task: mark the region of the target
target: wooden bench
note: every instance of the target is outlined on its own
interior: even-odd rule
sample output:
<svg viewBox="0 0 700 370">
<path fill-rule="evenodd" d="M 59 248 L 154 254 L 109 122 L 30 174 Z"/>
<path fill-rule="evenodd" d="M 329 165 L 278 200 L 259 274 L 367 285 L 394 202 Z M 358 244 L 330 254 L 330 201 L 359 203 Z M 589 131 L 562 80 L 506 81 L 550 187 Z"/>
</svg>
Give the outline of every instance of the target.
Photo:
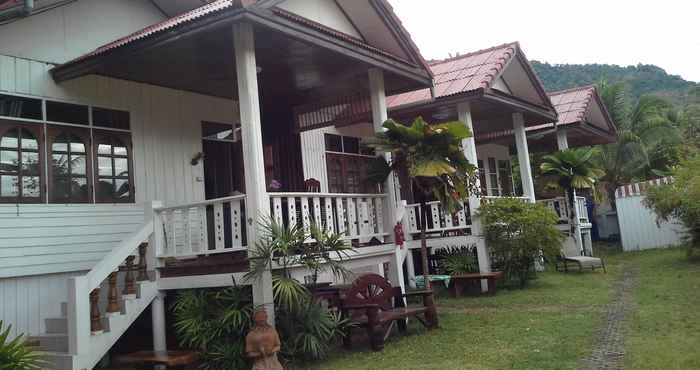
<svg viewBox="0 0 700 370">
<path fill-rule="evenodd" d="M 383 349 L 384 343 L 396 323 L 401 334 L 407 331 L 407 319 L 414 318 L 420 321 L 426 328 L 431 329 L 437 327 L 437 314 L 434 303 L 432 291 L 428 290 L 414 291 L 403 294 L 400 287 L 394 287 L 382 276 L 375 274 L 367 274 L 359 276 L 348 289 L 341 292 L 340 302 L 340 309 L 343 317 L 348 318 L 359 327 L 365 328 L 369 337 L 372 350 L 379 351 Z M 421 306 L 413 307 L 407 307 L 404 302 L 406 297 L 419 296 L 423 298 Z M 351 347 L 352 333 L 348 331 L 344 338 L 345 347 Z"/>
<path fill-rule="evenodd" d="M 503 278 L 503 272 L 498 271 L 496 272 L 479 273 L 459 274 L 455 274 L 450 277 L 450 281 L 449 290 L 453 297 L 459 297 L 469 285 L 477 285 L 480 292 L 481 291 L 480 282 L 485 279 L 488 281 L 488 289 L 487 294 L 494 295 L 496 292 L 496 281 Z"/>
<path fill-rule="evenodd" d="M 197 362 L 198 356 L 196 352 L 188 351 L 170 351 L 164 352 L 142 351 L 132 353 L 120 356 L 116 360 L 116 362 L 123 365 L 134 365 L 143 367 L 144 369 L 149 368 L 153 368 L 153 366 L 165 366 L 166 369 L 174 369 L 178 368 L 182 369 L 186 369 Z"/>
<path fill-rule="evenodd" d="M 557 271 L 562 272 L 568 272 L 571 270 L 570 265 L 573 266 L 580 272 L 590 268 L 592 272 L 597 268 L 602 268 L 605 273 L 607 273 L 605 264 L 603 259 L 594 257 L 580 256 L 576 256 L 568 257 L 561 255 L 563 256 L 558 256 L 555 267 Z"/>
</svg>

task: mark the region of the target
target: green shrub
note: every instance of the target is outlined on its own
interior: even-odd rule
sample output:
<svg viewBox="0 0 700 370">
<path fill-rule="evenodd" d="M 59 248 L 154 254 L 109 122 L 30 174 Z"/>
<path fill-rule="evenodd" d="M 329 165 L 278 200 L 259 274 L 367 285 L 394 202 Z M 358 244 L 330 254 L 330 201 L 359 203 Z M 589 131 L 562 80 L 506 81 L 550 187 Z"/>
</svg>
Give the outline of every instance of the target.
<svg viewBox="0 0 700 370">
<path fill-rule="evenodd" d="M 451 275 L 456 274 L 464 274 L 478 272 L 479 268 L 478 261 L 475 257 L 473 249 L 464 247 L 463 248 L 453 247 L 447 247 L 442 250 L 436 251 L 435 255 L 440 255 L 442 258 L 440 265 L 444 272 Z"/>
<path fill-rule="evenodd" d="M 245 345 L 245 337 L 252 324 L 252 310 L 251 293 L 249 289 L 229 287 L 224 289 L 200 289 L 186 290 L 179 292 L 172 307 L 175 320 L 174 325 L 179 342 L 182 346 L 200 351 L 202 360 L 202 369 L 209 370 L 247 370 L 249 366 L 244 353 Z"/>
<path fill-rule="evenodd" d="M 480 207 L 479 216 L 482 222 L 487 245 L 490 249 L 494 259 L 494 264 L 500 266 L 504 273 L 507 281 L 517 282 L 522 289 L 531 275 L 536 258 L 541 252 L 546 257 L 554 257 L 560 253 L 564 236 L 556 227 L 557 217 L 552 211 L 542 204 L 525 203 L 518 199 L 502 198 L 491 202 Z"/>
<path fill-rule="evenodd" d="M 687 240 L 689 247 L 688 251 L 689 255 L 700 250 L 700 153 L 684 161 L 680 165 L 673 169 L 673 176 L 674 180 L 672 183 L 649 189 L 646 197 L 645 204 L 656 213 L 661 220 L 667 221 L 671 218 L 676 218 L 681 221 L 688 230 Z"/>
<path fill-rule="evenodd" d="M 23 334 L 10 341 L 9 339 L 11 326 L 4 328 L 4 324 L 0 320 L 0 370 L 36 370 L 43 369 L 44 361 L 42 361 L 39 354 L 31 349 L 26 343 Z"/>
</svg>

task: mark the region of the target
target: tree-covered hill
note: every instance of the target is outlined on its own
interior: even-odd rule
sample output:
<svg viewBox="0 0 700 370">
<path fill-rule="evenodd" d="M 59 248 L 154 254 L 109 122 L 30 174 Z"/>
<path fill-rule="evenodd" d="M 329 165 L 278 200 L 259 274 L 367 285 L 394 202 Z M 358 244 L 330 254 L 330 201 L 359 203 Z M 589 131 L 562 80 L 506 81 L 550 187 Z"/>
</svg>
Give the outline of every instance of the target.
<svg viewBox="0 0 700 370">
<path fill-rule="evenodd" d="M 684 104 L 688 91 L 694 87 L 700 87 L 700 84 L 685 80 L 679 76 L 667 74 L 663 69 L 653 65 L 642 65 L 622 67 L 617 65 L 597 64 L 551 64 L 544 62 L 532 61 L 533 67 L 549 92 L 584 85 L 598 83 L 602 78 L 612 83 L 622 81 L 626 82 L 631 97 L 635 99 L 644 94 L 652 94 L 666 98 L 676 103 Z"/>
</svg>

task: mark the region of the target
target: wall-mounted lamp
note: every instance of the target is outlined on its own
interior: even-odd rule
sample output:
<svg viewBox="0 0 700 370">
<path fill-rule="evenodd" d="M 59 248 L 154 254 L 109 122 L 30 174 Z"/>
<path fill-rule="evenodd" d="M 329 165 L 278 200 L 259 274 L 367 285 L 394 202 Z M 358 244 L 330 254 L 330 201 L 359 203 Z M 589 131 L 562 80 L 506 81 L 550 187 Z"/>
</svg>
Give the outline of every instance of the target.
<svg viewBox="0 0 700 370">
<path fill-rule="evenodd" d="M 191 160 L 191 165 L 194 166 L 198 165 L 201 160 L 204 159 L 204 154 L 201 152 L 199 152 L 195 154 Z"/>
</svg>

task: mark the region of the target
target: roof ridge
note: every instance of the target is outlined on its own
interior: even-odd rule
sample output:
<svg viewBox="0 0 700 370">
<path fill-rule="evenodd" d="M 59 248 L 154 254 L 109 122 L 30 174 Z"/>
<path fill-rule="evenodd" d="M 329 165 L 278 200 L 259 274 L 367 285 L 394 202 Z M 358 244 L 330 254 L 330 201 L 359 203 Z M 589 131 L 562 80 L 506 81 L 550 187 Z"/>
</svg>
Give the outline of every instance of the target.
<svg viewBox="0 0 700 370">
<path fill-rule="evenodd" d="M 453 61 L 458 60 L 480 54 L 508 47 L 518 47 L 520 42 L 516 41 L 514 42 L 506 43 L 499 45 L 463 54 L 448 58 L 428 61 L 428 65 L 432 66 Z"/>
<path fill-rule="evenodd" d="M 551 96 L 558 95 L 575 91 L 578 91 L 586 89 L 596 89 L 596 85 L 594 84 L 590 84 L 586 85 L 583 85 L 561 90 L 547 92 L 547 95 L 551 97 Z"/>
<path fill-rule="evenodd" d="M 517 51 L 517 42 L 516 44 L 516 49 L 512 53 L 506 50 L 499 56 L 498 60 L 493 67 L 489 69 L 488 73 L 484 74 L 484 77 L 480 83 L 481 86 L 485 88 L 489 88 L 494 79 L 500 74 L 507 63 L 506 61 L 514 56 Z M 505 55 L 508 54 L 508 57 Z"/>
</svg>

